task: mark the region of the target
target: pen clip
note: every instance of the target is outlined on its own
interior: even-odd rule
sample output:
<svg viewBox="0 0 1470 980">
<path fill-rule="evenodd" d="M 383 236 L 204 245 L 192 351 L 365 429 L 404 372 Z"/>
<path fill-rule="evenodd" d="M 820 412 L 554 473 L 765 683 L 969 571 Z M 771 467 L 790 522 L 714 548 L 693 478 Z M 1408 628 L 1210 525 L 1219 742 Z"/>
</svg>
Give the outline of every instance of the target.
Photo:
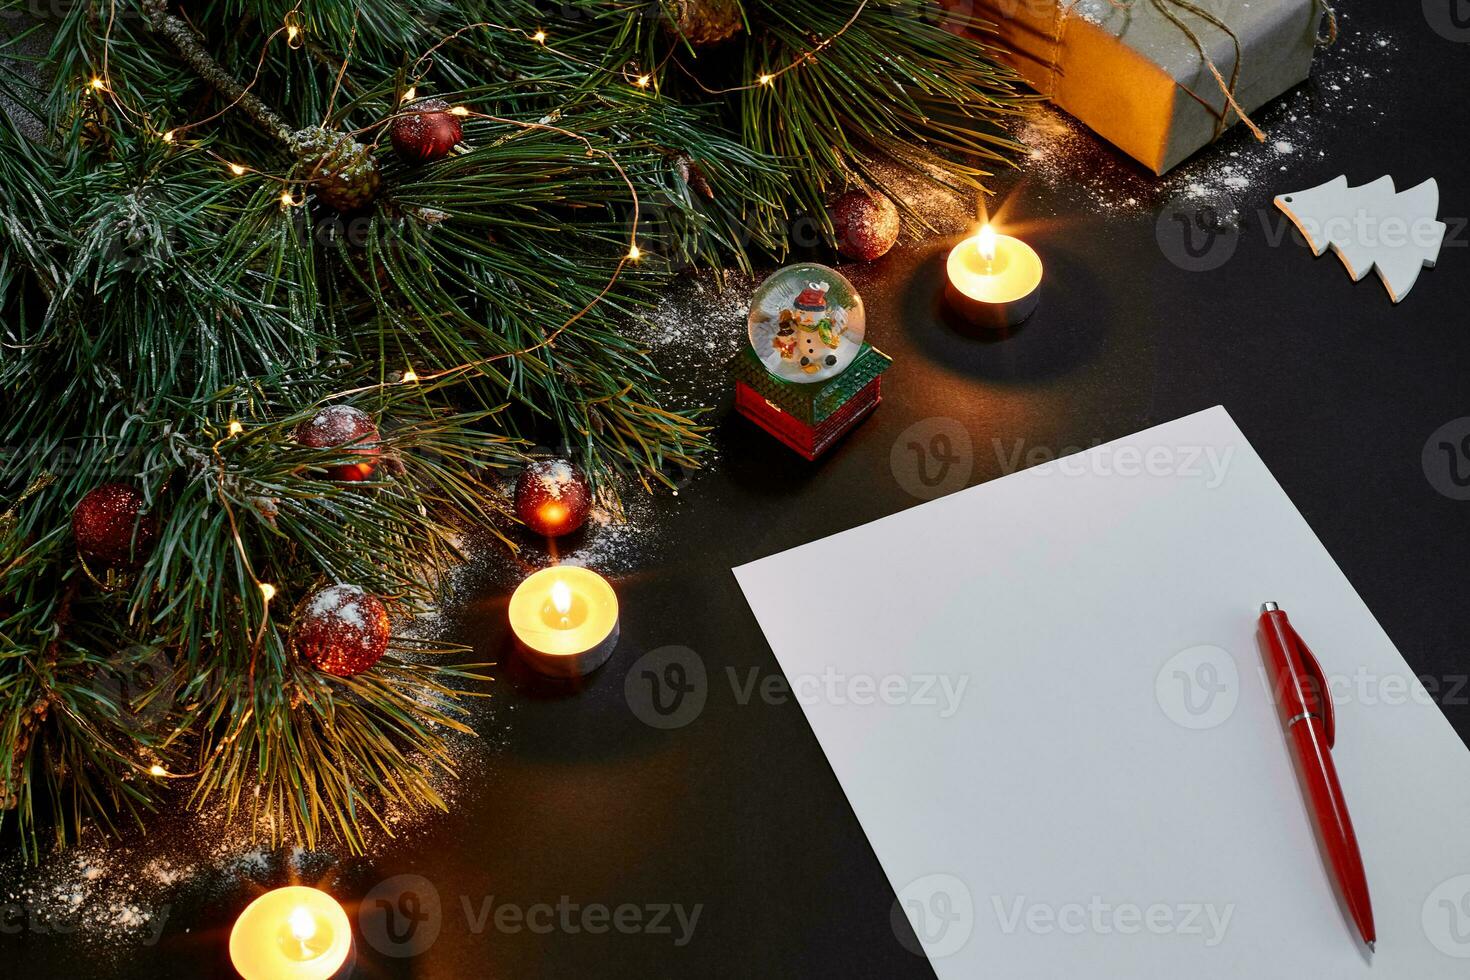
<svg viewBox="0 0 1470 980">
<path fill-rule="evenodd" d="M 1297 631 L 1288 623 L 1286 627 L 1296 648 L 1299 659 L 1315 688 L 1315 693 L 1322 715 L 1326 740 L 1329 749 L 1334 748 L 1336 726 L 1335 709 L 1327 678 L 1320 663 Z"/>
</svg>

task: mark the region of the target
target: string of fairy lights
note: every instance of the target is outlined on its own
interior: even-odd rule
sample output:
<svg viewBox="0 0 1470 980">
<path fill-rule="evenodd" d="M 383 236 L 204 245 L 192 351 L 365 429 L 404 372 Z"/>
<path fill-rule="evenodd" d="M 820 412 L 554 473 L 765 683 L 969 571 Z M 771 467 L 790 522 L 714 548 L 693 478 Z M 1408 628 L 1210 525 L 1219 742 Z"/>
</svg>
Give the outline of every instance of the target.
<svg viewBox="0 0 1470 980">
<path fill-rule="evenodd" d="M 583 317 L 612 290 L 622 272 L 625 261 L 639 262 L 643 256 L 637 234 L 641 210 L 635 186 L 613 154 L 576 132 L 544 122 L 533 123 L 476 112 L 461 104 L 448 110 L 455 116 L 481 119 L 525 130 L 546 130 L 578 140 L 592 153 L 607 158 L 627 187 L 633 207 L 628 249 L 613 271 L 607 285 L 589 303 L 535 345 L 421 377 L 408 370 L 399 380 L 434 380 L 480 367 L 494 360 L 528 354 L 552 343 L 558 335 Z M 109 99 L 125 117 L 143 119 L 144 129 L 168 145 L 179 142 L 183 133 L 218 119 L 236 105 L 259 81 L 272 43 L 283 34 L 288 48 L 297 51 L 306 45 L 306 29 L 302 26 L 300 4 L 286 12 L 281 25 L 265 38 L 253 75 L 235 99 L 208 117 L 160 131 L 148 124 L 146 114 L 134 113 L 109 82 L 108 70 L 111 33 L 116 14 L 116 0 L 109 0 L 109 17 L 104 35 L 102 74 L 91 79 L 90 88 Z M 548 33 L 541 27 L 531 30 L 484 21 L 465 26 L 441 38 L 415 61 L 410 72 L 414 79 L 399 99 L 402 107 L 417 99 L 419 85 L 432 67 L 434 53 L 465 34 L 480 30 L 494 30 L 516 35 L 540 46 L 559 57 L 594 71 L 619 75 L 633 87 L 656 96 L 653 73 L 642 71 L 631 65 L 617 72 L 551 46 Z M 759 74 L 753 83 L 715 90 L 698 83 L 707 94 L 727 94 L 772 86 L 778 77 L 815 60 L 818 54 L 849 30 L 867 7 L 870 0 L 862 0 L 839 29 L 782 67 Z M 253 174 L 284 184 L 279 200 L 286 210 L 306 204 L 306 193 L 296 194 L 294 188 L 308 184 L 307 180 L 268 173 L 227 158 L 207 146 L 202 150 L 221 163 L 234 178 Z M 384 129 L 396 116 L 415 111 L 410 105 L 349 134 L 359 135 Z M 339 89 L 348 64 L 344 58 L 336 83 Z M 673 58 L 672 50 L 656 71 Z M 688 70 L 674 60 L 687 75 Z"/>
<path fill-rule="evenodd" d="M 779 77 L 809 63 L 853 26 L 871 1 L 862 0 L 839 29 L 776 70 L 761 72 L 752 83 L 717 89 L 707 87 L 670 53 L 653 72 L 640 70 L 632 64 L 617 72 L 552 46 L 544 28 L 529 30 L 486 21 L 469 24 L 441 38 L 416 60 L 409 74 L 415 77 L 400 98 L 400 106 L 416 100 L 419 85 L 432 67 L 434 53 L 465 34 L 480 30 L 494 30 L 517 35 L 562 58 L 593 71 L 619 75 L 633 87 L 656 96 L 654 77 L 670 59 L 708 95 L 729 94 L 772 86 Z M 116 16 L 117 0 L 109 0 L 109 16 L 104 34 L 102 74 L 93 77 L 88 86 L 96 93 L 106 96 L 124 117 L 142 119 L 144 128 L 165 143 L 175 144 L 185 131 L 209 124 L 233 108 L 259 82 L 272 43 L 283 34 L 288 48 L 299 51 L 307 43 L 299 4 L 285 13 L 281 26 L 266 37 L 252 77 L 236 99 L 209 116 L 160 131 L 148 124 L 146 114 L 135 113 L 110 84 L 108 72 L 112 29 Z M 638 204 L 636 189 L 610 152 L 593 147 L 589 139 L 561 127 L 509 119 L 476 112 L 460 104 L 448 110 L 455 116 L 477 118 L 528 130 L 549 130 L 581 141 L 593 152 L 606 156 L 627 186 L 635 209 L 626 259 L 637 262 L 643 257 L 637 238 Z M 310 182 L 268 173 L 224 157 L 206 146 L 203 150 L 221 163 L 234 178 L 254 174 L 285 185 L 279 198 L 283 208 L 299 207 L 306 203 L 306 194 L 297 195 L 292 188 Z M 350 134 L 357 135 L 381 130 L 397 116 L 417 110 L 405 107 Z M 344 58 L 332 95 L 334 101 L 349 62 Z M 584 309 L 548 336 L 548 341 L 586 313 Z M 594 306 L 615 283 L 622 267 L 620 263 L 607 287 L 594 301 Z M 498 356 L 515 356 L 545 346 L 546 341 L 525 351 Z"/>
<path fill-rule="evenodd" d="M 607 158 L 627 188 L 633 209 L 628 248 L 616 265 L 606 285 L 588 303 L 537 343 L 521 350 L 506 352 L 420 376 L 410 368 L 395 383 L 433 381 L 468 372 L 505 358 L 523 356 L 554 343 L 558 336 L 588 313 L 612 290 L 628 261 L 639 262 L 644 255 L 637 236 L 641 213 L 637 189 L 612 152 L 594 145 L 586 136 L 547 121 L 530 122 L 481 113 L 459 104 L 449 110 L 454 116 L 476 118 L 525 130 L 549 131 L 583 142 L 589 153 Z M 619 75 L 633 87 L 646 92 L 654 88 L 654 74 L 629 66 L 617 72 L 554 47 L 543 27 L 532 30 L 484 21 L 467 25 L 441 38 L 415 61 L 409 73 L 413 79 L 398 101 L 405 107 L 350 134 L 359 135 L 384 129 L 397 116 L 418 110 L 408 105 L 417 98 L 419 86 L 431 68 L 435 51 L 475 30 L 494 30 L 518 36 L 588 70 Z M 271 44 L 284 35 L 288 47 L 295 51 L 306 46 L 300 4 L 285 13 L 281 26 L 266 37 L 252 77 L 235 99 L 209 117 L 160 131 L 143 124 L 164 143 L 177 143 L 183 132 L 211 122 L 236 106 L 260 79 Z M 783 66 L 759 74 L 753 83 L 721 89 L 700 88 L 710 94 L 727 94 L 772 86 L 780 76 L 816 61 L 819 54 L 849 30 L 867 8 L 871 0 L 861 0 L 840 28 Z M 279 198 L 283 209 L 304 206 L 307 197 L 292 190 L 311 181 L 268 173 L 227 158 L 207 147 L 202 148 L 236 178 L 254 174 L 285 185 Z M 92 78 L 90 88 L 107 96 L 125 117 L 146 119 L 146 115 L 134 113 L 110 84 L 106 73 L 117 0 L 109 0 L 109 19 L 103 41 L 103 74 Z M 329 396 L 342 397 L 384 386 L 377 384 Z M 348 65 L 344 58 L 333 94 L 334 101 Z"/>
<path fill-rule="evenodd" d="M 843 26 L 782 66 L 760 73 L 750 83 L 721 89 L 707 88 L 671 52 L 651 71 L 632 64 L 613 70 L 554 47 L 545 28 L 526 29 L 489 22 L 472 23 L 441 38 L 414 61 L 395 111 L 347 135 L 379 134 L 370 148 L 376 149 L 383 130 L 398 116 L 421 111 L 412 105 L 433 65 L 433 54 L 462 36 L 480 30 L 503 32 L 527 40 L 561 59 L 591 71 L 611 74 L 651 97 L 657 98 L 657 79 L 671 60 L 707 94 L 720 95 L 771 87 L 783 75 L 816 61 L 819 54 L 854 26 L 871 1 L 861 0 Z M 473 372 L 502 359 L 525 356 L 553 345 L 558 337 L 600 303 L 615 286 L 628 262 L 638 263 L 644 256 L 637 237 L 642 208 L 635 185 L 613 152 L 593 143 L 589 137 L 546 120 L 531 123 L 477 111 L 465 105 L 453 105 L 448 111 L 456 117 L 477 119 L 525 131 L 551 132 L 583 143 L 589 154 L 605 158 L 626 186 L 633 209 L 627 249 L 619 258 L 606 284 L 579 310 L 533 345 L 420 375 L 410 367 L 393 380 L 337 392 L 319 398 L 316 405 L 392 386 L 440 381 Z M 271 46 L 281 39 L 292 52 L 306 47 L 308 33 L 299 4 L 286 12 L 280 25 L 264 38 L 254 72 L 233 100 L 208 116 L 162 129 L 155 126 L 147 113 L 134 110 L 120 94 L 110 73 L 110 50 L 118 0 L 110 0 L 99 72 L 84 85 L 96 96 L 107 100 L 124 120 L 167 145 L 184 145 L 186 133 L 215 121 L 239 105 L 261 79 Z M 250 680 L 254 683 L 255 657 L 263 641 L 277 587 L 257 577 L 221 479 L 218 491 L 244 569 L 258 590 L 262 616 L 251 650 Z M 217 160 L 232 178 L 255 176 L 281 184 L 280 205 L 286 210 L 303 206 L 308 199 L 304 190 L 312 180 L 270 173 L 226 157 L 207 146 L 189 144 Z M 233 418 L 211 450 L 222 476 L 227 469 L 222 444 L 246 434 L 244 423 Z M 198 773 L 173 773 L 156 763 L 139 769 L 159 778 L 187 778 Z M 334 105 L 352 54 L 342 60 L 332 95 Z M 225 741 L 232 741 L 243 727 L 243 718 Z"/>
<path fill-rule="evenodd" d="M 634 63 L 619 69 L 610 69 L 553 46 L 545 28 L 531 30 L 485 21 L 464 26 L 440 39 L 415 61 L 409 73 L 414 78 L 399 100 L 403 105 L 417 98 L 417 88 L 432 67 L 433 54 L 464 35 L 479 30 L 492 30 L 519 36 L 568 61 L 590 70 L 619 76 L 633 87 L 657 96 L 656 76 L 671 59 L 708 95 L 730 94 L 772 86 L 778 78 L 816 60 L 818 55 L 848 31 L 861 16 L 872 0 L 860 0 L 850 16 L 838 29 L 784 65 L 759 74 L 747 84 L 715 89 L 704 86 L 672 53 L 651 71 L 642 70 Z M 301 21 L 300 4 L 285 13 L 281 26 L 266 37 L 251 80 L 243 86 L 242 95 L 249 92 L 259 81 L 272 43 L 283 35 L 290 50 L 305 48 L 307 32 Z M 117 0 L 109 0 L 109 15 L 104 34 L 102 71 L 91 79 L 88 86 L 99 94 L 106 95 L 118 110 L 127 117 L 147 119 L 146 114 L 134 113 L 109 82 L 109 53 Z M 167 144 L 177 142 L 186 131 L 211 123 L 239 104 L 238 97 L 211 115 L 161 131 L 145 123 L 146 130 Z M 305 181 L 268 173 L 226 158 L 205 147 L 235 177 L 254 174 L 289 185 Z M 402 109 L 355 131 L 353 135 L 379 130 L 398 116 L 413 109 Z M 494 119 L 457 105 L 450 110 L 455 116 Z M 288 192 L 282 198 L 283 205 L 298 206 L 303 203 Z M 512 125 L 536 128 L 531 124 L 512 120 L 498 120 Z M 338 78 L 338 86 L 348 64 L 344 59 Z"/>
</svg>

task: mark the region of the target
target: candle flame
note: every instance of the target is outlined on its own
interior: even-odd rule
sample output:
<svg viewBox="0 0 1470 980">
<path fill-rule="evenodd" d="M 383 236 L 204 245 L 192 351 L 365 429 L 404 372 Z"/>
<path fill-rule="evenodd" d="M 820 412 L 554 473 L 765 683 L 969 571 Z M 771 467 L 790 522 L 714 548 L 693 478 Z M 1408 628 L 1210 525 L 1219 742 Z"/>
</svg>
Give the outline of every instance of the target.
<svg viewBox="0 0 1470 980">
<path fill-rule="evenodd" d="M 559 614 L 564 616 L 570 612 L 572 605 L 572 594 L 570 588 L 562 581 L 558 581 L 552 584 L 550 595 L 553 606 Z"/>
<path fill-rule="evenodd" d="M 983 258 L 988 262 L 992 262 L 996 256 L 997 236 L 992 227 L 987 223 L 981 229 L 977 237 L 977 246 Z"/>
<path fill-rule="evenodd" d="M 304 906 L 296 906 L 288 916 L 288 922 L 290 930 L 294 938 L 303 943 L 313 938 L 317 930 L 316 923 L 309 909 Z"/>
</svg>

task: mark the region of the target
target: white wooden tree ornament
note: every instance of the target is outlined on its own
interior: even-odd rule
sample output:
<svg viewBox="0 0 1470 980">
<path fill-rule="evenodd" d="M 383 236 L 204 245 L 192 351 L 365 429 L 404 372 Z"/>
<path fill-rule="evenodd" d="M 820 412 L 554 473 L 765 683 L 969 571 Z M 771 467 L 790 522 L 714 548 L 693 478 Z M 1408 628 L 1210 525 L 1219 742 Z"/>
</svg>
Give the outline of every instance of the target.
<svg viewBox="0 0 1470 980">
<path fill-rule="evenodd" d="M 1350 187 L 1344 175 L 1316 187 L 1275 197 L 1274 204 L 1292 220 L 1318 257 L 1331 245 L 1356 282 L 1376 268 L 1394 303 L 1400 302 L 1414 285 L 1422 268 L 1434 267 L 1447 229 L 1437 218 L 1440 191 L 1433 177 L 1404 192 L 1396 192 L 1393 178 L 1387 175 L 1358 187 Z"/>
</svg>

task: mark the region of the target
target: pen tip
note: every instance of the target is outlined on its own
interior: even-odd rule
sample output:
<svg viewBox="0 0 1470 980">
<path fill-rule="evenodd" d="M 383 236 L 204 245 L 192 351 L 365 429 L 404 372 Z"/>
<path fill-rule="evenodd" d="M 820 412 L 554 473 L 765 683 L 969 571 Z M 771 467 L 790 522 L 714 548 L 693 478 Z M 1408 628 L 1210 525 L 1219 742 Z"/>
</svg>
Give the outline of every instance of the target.
<svg viewBox="0 0 1470 980">
<path fill-rule="evenodd" d="M 1279 610 L 1279 605 L 1273 601 L 1266 601 L 1261 606 L 1261 612 L 1264 613 Z"/>
<path fill-rule="evenodd" d="M 1368 941 L 1367 945 L 1371 953 L 1376 953 L 1376 940 L 1372 941 Z"/>
</svg>

